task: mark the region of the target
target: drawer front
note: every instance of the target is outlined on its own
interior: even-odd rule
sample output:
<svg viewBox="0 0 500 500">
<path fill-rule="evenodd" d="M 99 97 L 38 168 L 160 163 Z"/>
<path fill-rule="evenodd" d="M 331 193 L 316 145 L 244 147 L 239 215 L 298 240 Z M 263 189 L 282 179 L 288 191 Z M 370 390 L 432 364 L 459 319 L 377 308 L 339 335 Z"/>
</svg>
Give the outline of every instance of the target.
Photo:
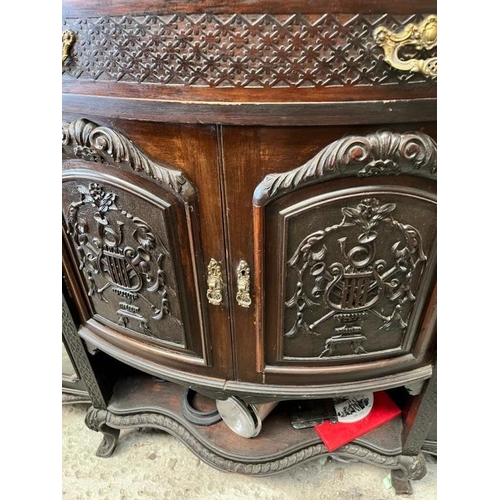
<svg viewBox="0 0 500 500">
<path fill-rule="evenodd" d="M 407 89 L 435 89 L 435 75 L 423 72 L 416 66 L 399 69 L 390 65 L 390 32 L 399 39 L 398 58 L 407 61 L 429 60 L 436 57 L 437 32 L 423 27 L 422 23 L 430 18 L 428 14 L 404 15 L 378 14 L 332 14 L 205 13 L 191 14 L 176 12 L 171 14 L 86 17 L 63 19 L 63 29 L 73 32 L 72 46 L 63 65 L 63 84 L 91 81 L 135 84 L 134 87 L 189 88 L 196 92 L 205 89 L 220 90 L 214 97 L 230 89 L 303 89 L 305 97 L 322 89 L 349 88 L 366 94 L 366 87 L 380 89 L 384 95 L 401 86 Z M 431 43 L 417 43 L 413 33 L 420 30 Z"/>
</svg>

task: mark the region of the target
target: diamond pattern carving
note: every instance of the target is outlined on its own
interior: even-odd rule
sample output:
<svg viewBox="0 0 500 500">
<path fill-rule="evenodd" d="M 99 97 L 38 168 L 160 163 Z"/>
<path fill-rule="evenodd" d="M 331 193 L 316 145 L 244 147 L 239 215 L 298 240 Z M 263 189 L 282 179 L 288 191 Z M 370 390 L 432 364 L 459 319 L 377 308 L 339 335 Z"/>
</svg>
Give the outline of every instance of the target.
<svg viewBox="0 0 500 500">
<path fill-rule="evenodd" d="M 406 73 L 392 69 L 383 60 L 383 51 L 373 40 L 372 34 L 374 27 L 383 25 L 392 30 L 401 30 L 404 25 L 421 21 L 425 16 L 353 15 L 277 15 L 203 14 L 197 15 L 175 14 L 163 16 L 135 16 L 70 19 L 64 21 L 64 29 L 72 29 L 77 34 L 70 59 L 63 67 L 63 78 L 184 86 L 257 88 L 282 87 L 324 87 L 410 83 L 424 84 L 434 80 L 415 73 Z"/>
</svg>

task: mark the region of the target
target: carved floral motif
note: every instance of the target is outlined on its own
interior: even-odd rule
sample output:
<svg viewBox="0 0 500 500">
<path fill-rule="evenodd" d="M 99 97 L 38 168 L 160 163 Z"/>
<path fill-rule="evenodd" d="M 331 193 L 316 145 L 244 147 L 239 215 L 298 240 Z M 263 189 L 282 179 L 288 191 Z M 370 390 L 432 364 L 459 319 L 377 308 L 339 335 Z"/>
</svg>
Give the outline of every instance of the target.
<svg viewBox="0 0 500 500">
<path fill-rule="evenodd" d="M 117 205 L 118 197 L 114 192 L 105 190 L 103 186 L 95 182 L 91 182 L 86 186 L 80 184 L 77 188 L 81 199 L 70 204 L 66 217 L 69 234 L 74 244 L 80 269 L 87 279 L 89 296 L 96 296 L 101 301 L 107 303 L 111 293 L 118 298 L 115 321 L 119 324 L 136 328 L 143 333 L 151 335 L 150 322 L 161 320 L 164 316 L 171 315 L 169 296 L 175 296 L 175 290 L 168 285 L 167 276 L 163 268 L 163 260 L 169 257 L 169 252 L 160 239 L 145 221 Z"/>
<path fill-rule="evenodd" d="M 336 355 L 339 346 L 348 345 L 354 354 L 365 354 L 364 342 L 367 338 L 363 326 L 369 316 L 376 319 L 377 329 L 405 332 L 416 297 L 412 285 L 419 265 L 427 260 L 419 231 L 411 225 L 400 222 L 394 217 L 396 203 L 382 203 L 376 198 L 366 198 L 354 206 L 344 206 L 341 210 L 343 218 L 339 223 L 311 233 L 301 241 L 288 263 L 297 278 L 294 295 L 286 301 L 286 307 L 295 309 L 295 318 L 292 326 L 284 335 L 289 338 L 299 335 L 321 335 L 317 327 L 328 321 L 334 334 L 325 340 L 324 348 L 319 357 Z M 386 227 L 383 236 L 379 237 L 379 232 Z"/>
</svg>

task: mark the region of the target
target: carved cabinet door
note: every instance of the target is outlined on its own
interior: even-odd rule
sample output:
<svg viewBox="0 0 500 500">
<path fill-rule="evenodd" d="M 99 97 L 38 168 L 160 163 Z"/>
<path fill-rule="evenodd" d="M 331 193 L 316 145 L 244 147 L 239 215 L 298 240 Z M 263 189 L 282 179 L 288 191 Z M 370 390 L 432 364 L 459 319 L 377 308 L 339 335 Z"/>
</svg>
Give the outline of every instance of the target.
<svg viewBox="0 0 500 500">
<path fill-rule="evenodd" d="M 203 237 L 200 227 L 200 207 L 204 202 L 195 183 L 187 178 L 185 172 L 156 161 L 119 129 L 98 125 L 87 120 L 77 120 L 63 125 L 63 218 L 66 270 L 82 316 L 81 335 L 102 350 L 134 366 L 155 371 L 155 367 L 171 369 L 193 367 L 189 371 L 214 374 L 225 369 L 217 364 L 217 356 L 224 355 L 224 331 L 229 327 L 218 320 L 220 338 L 210 338 L 210 324 L 204 286 L 206 265 L 201 242 Z M 197 142 L 200 155 L 206 158 L 216 158 L 215 141 Z M 216 237 L 221 225 L 220 207 L 215 206 L 216 217 L 212 229 Z M 143 134 L 154 142 L 152 131 L 148 130 Z M 219 351 L 214 361 L 211 350 L 213 346 Z M 190 139 L 186 139 L 180 147 L 188 148 Z M 216 192 L 214 198 L 220 201 L 220 195 Z"/>
<path fill-rule="evenodd" d="M 419 370 L 431 362 L 435 308 L 436 208 L 436 144 L 430 135 L 419 131 L 406 133 L 388 131 L 347 134 L 335 129 L 320 128 L 311 131 L 276 128 L 274 142 L 270 133 L 262 129 L 256 134 L 258 146 L 252 160 L 256 168 L 250 177 L 260 179 L 253 192 L 253 237 L 248 244 L 234 230 L 236 246 L 254 251 L 248 273 L 252 274 L 252 325 L 247 321 L 246 327 L 255 331 L 255 357 L 241 356 L 238 370 L 250 374 L 252 364 L 259 380 L 269 384 L 310 384 L 347 383 Z M 248 333 L 243 327 L 236 330 L 236 342 L 249 347 Z M 242 327 L 245 321 L 243 309 L 238 311 Z M 232 266 L 238 266 L 239 258 L 235 255 Z"/>
</svg>

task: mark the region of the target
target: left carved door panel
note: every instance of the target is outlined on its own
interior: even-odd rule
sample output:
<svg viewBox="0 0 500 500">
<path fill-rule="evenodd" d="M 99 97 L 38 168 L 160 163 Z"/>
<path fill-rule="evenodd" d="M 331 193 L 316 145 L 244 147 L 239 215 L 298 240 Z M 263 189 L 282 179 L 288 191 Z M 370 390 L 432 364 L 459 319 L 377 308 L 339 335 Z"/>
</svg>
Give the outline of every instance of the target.
<svg viewBox="0 0 500 500">
<path fill-rule="evenodd" d="M 181 171 L 157 164 L 145 155 L 127 138 L 116 131 L 83 120 L 63 126 L 63 221 L 66 244 L 78 286 L 87 309 L 83 326 L 105 341 L 111 351 L 116 349 L 155 361 L 169 356 L 180 362 L 208 365 L 203 302 L 200 298 L 200 281 L 202 266 L 196 256 L 200 255 L 199 229 L 196 218 L 196 191 Z"/>
</svg>

